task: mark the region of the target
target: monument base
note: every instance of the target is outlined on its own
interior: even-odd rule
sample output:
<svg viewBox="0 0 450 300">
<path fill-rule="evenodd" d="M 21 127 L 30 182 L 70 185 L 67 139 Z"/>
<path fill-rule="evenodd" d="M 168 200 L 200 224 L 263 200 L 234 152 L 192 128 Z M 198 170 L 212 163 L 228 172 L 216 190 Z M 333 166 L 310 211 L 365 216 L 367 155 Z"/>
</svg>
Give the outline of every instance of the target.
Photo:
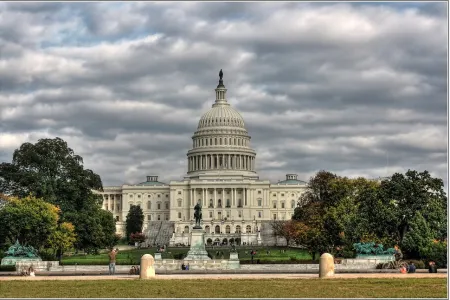
<svg viewBox="0 0 450 300">
<path fill-rule="evenodd" d="M 38 263 L 42 262 L 42 259 L 38 257 L 31 258 L 23 257 L 7 257 L 9 256 L 5 257 L 1 260 L 1 265 L 17 265 L 15 264 L 19 262 L 22 263 L 30 263 L 30 264 L 34 263 Z"/>
<path fill-rule="evenodd" d="M 196 228 L 194 227 L 191 233 L 191 245 L 187 255 L 184 259 L 185 260 L 209 260 L 212 259 L 208 257 L 208 254 L 205 248 L 204 232 L 202 228 Z"/>
</svg>

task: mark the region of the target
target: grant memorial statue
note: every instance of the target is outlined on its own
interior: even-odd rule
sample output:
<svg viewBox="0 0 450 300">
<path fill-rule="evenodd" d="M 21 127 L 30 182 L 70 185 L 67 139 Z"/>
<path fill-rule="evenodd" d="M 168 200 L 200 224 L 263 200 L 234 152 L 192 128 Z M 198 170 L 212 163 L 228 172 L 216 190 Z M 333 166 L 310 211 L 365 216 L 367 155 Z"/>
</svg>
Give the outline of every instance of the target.
<svg viewBox="0 0 450 300">
<path fill-rule="evenodd" d="M 194 225 L 193 229 L 202 229 L 201 225 L 202 215 L 202 210 L 201 203 L 199 202 L 195 205 L 194 209 L 195 227 Z"/>
<path fill-rule="evenodd" d="M 202 213 L 201 211 L 202 207 L 199 201 L 194 208 L 194 213 L 195 225 L 191 231 L 190 242 L 190 249 L 185 260 L 210 260 L 207 252 L 205 248 L 205 236 L 204 238 L 205 233 L 201 227 Z"/>
</svg>

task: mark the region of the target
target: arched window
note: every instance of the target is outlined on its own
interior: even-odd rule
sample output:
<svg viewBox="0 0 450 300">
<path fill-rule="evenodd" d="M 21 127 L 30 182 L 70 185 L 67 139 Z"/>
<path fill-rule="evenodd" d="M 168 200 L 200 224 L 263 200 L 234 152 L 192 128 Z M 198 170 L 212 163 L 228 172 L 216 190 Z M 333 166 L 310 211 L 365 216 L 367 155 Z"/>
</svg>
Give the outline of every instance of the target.
<svg viewBox="0 0 450 300">
<path fill-rule="evenodd" d="M 295 202 L 293 199 L 291 202 L 291 208 L 295 208 Z"/>
<path fill-rule="evenodd" d="M 231 229 L 229 225 L 227 225 L 226 228 L 226 233 L 228 233 L 229 234 L 231 230 Z"/>
<path fill-rule="evenodd" d="M 210 226 L 208 225 L 206 226 L 205 227 L 205 231 L 208 235 L 210 232 Z"/>
<path fill-rule="evenodd" d="M 219 139 L 219 144 L 222 145 L 222 138 Z"/>
<path fill-rule="evenodd" d="M 206 146 L 208 146 L 208 139 L 206 139 Z"/>
<path fill-rule="evenodd" d="M 149 200 L 147 203 L 147 209 L 151 209 L 151 203 Z"/>
<path fill-rule="evenodd" d="M 189 226 L 185 226 L 184 229 L 184 233 L 189 233 Z"/>
<path fill-rule="evenodd" d="M 235 231 L 235 233 L 241 233 L 241 226 L 239 225 L 237 225 Z"/>
<path fill-rule="evenodd" d="M 215 145 L 217 145 L 217 138 L 215 138 Z"/>
<path fill-rule="evenodd" d="M 213 201 L 214 200 L 210 199 L 209 207 L 212 208 L 213 206 Z"/>
<path fill-rule="evenodd" d="M 251 227 L 252 226 L 248 225 L 246 227 L 246 233 L 251 233 Z"/>
<path fill-rule="evenodd" d="M 220 234 L 220 227 L 221 226 L 217 225 L 215 227 L 215 232 L 216 234 Z"/>
<path fill-rule="evenodd" d="M 218 199 L 218 207 L 222 207 L 222 204 L 221 199 Z"/>
</svg>

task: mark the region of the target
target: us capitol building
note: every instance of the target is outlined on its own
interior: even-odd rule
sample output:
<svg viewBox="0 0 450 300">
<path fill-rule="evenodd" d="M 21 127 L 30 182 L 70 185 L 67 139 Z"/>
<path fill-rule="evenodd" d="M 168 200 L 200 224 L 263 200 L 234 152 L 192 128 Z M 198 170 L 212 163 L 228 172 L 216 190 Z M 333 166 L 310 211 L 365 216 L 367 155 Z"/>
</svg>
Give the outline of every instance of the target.
<svg viewBox="0 0 450 300">
<path fill-rule="evenodd" d="M 291 218 L 301 193 L 306 189 L 306 182 L 298 180 L 297 174 L 287 174 L 285 180 L 275 183 L 260 179 L 256 171 L 256 151 L 251 148 L 250 137 L 242 117 L 227 101 L 226 90 L 223 81 L 223 74 L 221 69 L 219 84 L 215 90 L 216 99 L 211 109 L 200 118 L 197 129 L 192 137 L 193 142 L 192 147 L 187 153 L 188 172 L 182 181 L 172 181 L 168 183 L 158 182 L 158 176 L 147 176 L 146 181 L 132 185 L 105 187 L 103 192 L 99 192 L 103 198 L 103 209 L 112 212 L 116 221 L 116 231 L 123 236 L 125 232 L 125 221 L 131 205 L 139 205 L 142 209 L 145 217 L 143 231 L 148 238 L 147 243 L 153 245 L 168 245 L 190 244 L 190 233 L 195 223 L 193 215 L 195 203 L 200 202 L 202 206 L 202 219 L 207 244 L 228 244 L 234 242 L 241 244 L 273 244 L 282 242 L 272 235 L 271 220 L 287 220 Z"/>
</svg>

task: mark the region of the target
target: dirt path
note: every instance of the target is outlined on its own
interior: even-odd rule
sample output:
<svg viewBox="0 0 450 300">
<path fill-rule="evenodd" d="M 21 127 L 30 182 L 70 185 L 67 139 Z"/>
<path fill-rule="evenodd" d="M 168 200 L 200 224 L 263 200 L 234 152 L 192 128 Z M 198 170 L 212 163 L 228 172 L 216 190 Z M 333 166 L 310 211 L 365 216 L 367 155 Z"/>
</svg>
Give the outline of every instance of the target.
<svg viewBox="0 0 450 300">
<path fill-rule="evenodd" d="M 157 275 L 154 279 L 273 279 L 279 278 L 282 279 L 311 279 L 318 278 L 318 274 L 182 274 L 184 275 L 178 274 L 174 275 Z M 19 280 L 31 280 L 35 281 L 46 280 L 132 280 L 140 278 L 136 275 L 124 275 L 106 276 L 100 275 L 102 276 L 48 276 L 26 277 L 16 276 L 6 277 L 0 277 L 0 281 Z M 447 278 L 447 273 L 438 273 L 434 274 L 426 273 L 404 274 L 393 274 L 373 273 L 371 274 L 335 274 L 335 276 L 330 278 L 342 279 L 359 278 Z"/>
</svg>

